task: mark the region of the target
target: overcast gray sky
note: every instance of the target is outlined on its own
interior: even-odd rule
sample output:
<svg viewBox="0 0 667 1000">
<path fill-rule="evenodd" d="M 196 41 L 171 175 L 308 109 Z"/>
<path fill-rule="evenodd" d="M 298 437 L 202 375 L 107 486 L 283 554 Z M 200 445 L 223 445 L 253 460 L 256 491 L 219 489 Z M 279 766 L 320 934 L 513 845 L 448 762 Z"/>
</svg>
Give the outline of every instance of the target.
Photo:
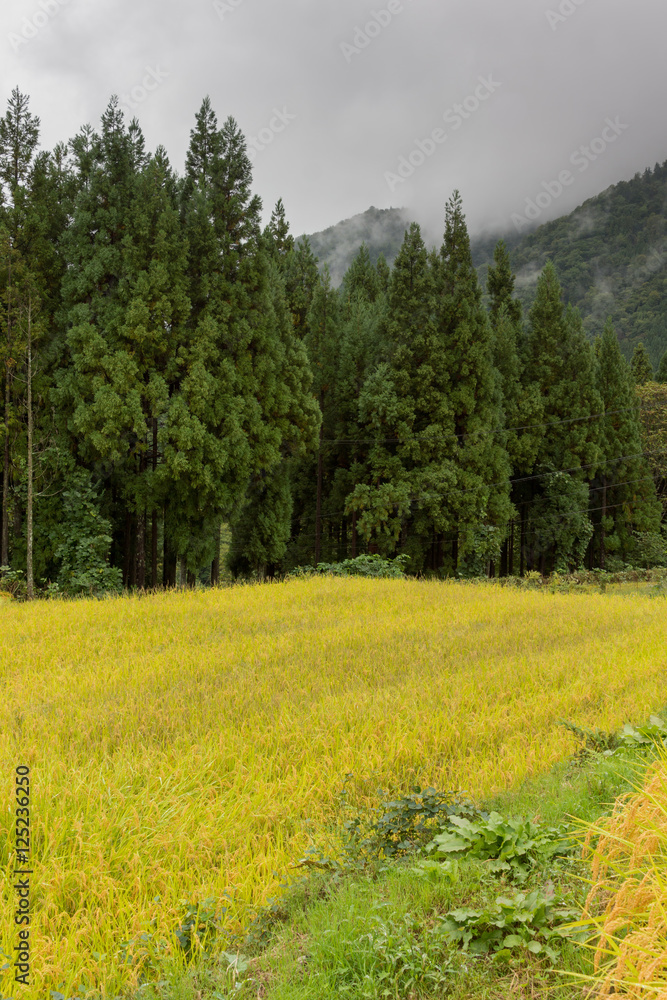
<svg viewBox="0 0 667 1000">
<path fill-rule="evenodd" d="M 441 233 L 444 203 L 458 186 L 472 232 L 522 226 L 519 216 L 542 221 L 559 216 L 610 185 L 667 158 L 665 121 L 667 4 L 661 0 L 286 0 L 4 0 L 0 10 L 0 97 L 3 107 L 14 85 L 31 95 L 31 109 L 41 117 L 43 146 L 71 138 L 86 121 L 96 126 L 111 94 L 117 92 L 144 128 L 149 149 L 163 143 L 180 173 L 195 114 L 204 95 L 209 93 L 220 121 L 233 114 L 252 144 L 255 182 L 267 215 L 281 195 L 294 233 L 317 231 L 370 207 L 404 206 L 433 234 Z"/>
</svg>

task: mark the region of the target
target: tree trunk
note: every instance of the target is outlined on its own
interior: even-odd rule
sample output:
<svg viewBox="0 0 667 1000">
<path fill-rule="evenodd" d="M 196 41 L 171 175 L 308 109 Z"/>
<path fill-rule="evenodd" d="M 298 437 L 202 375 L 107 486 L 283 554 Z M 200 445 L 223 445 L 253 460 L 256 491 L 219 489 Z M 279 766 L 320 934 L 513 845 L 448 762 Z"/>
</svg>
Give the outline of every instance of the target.
<svg viewBox="0 0 667 1000">
<path fill-rule="evenodd" d="M 32 600 L 34 595 L 33 546 L 33 423 L 32 400 L 32 355 L 31 298 L 28 294 L 28 310 L 27 333 L 28 337 L 27 354 L 27 460 L 27 522 L 26 527 L 27 535 L 26 544 L 27 548 L 26 565 L 27 599 Z"/>
<path fill-rule="evenodd" d="M 10 459 L 9 432 L 10 400 L 10 385 L 9 364 L 7 360 L 5 379 L 5 402 L 4 415 L 5 429 L 4 452 L 3 479 L 2 510 L 2 542 L 0 558 L 0 565 L 9 566 L 9 481 Z"/>
<path fill-rule="evenodd" d="M 143 506 L 137 514 L 136 529 L 136 550 L 135 562 L 136 566 L 135 579 L 138 589 L 144 590 L 146 582 L 146 510 Z M 140 480 L 145 480 L 146 462 L 146 455 L 142 451 L 139 457 L 139 472 Z"/>
<path fill-rule="evenodd" d="M 163 544 L 163 587 L 168 588 L 176 586 L 176 557 L 171 549 L 169 537 L 167 515 L 167 506 L 165 505 L 163 509 L 163 523 L 164 527 Z"/>
<path fill-rule="evenodd" d="M 606 562 L 606 539 L 605 524 L 607 504 L 607 481 L 605 476 L 603 479 L 601 521 L 600 546 L 600 569 L 604 570 Z"/>
<path fill-rule="evenodd" d="M 11 397 L 10 384 L 11 328 L 11 293 L 12 289 L 11 260 L 11 246 L 10 246 L 8 263 L 7 308 L 7 356 L 5 364 L 5 381 L 4 420 L 5 426 L 2 505 L 2 538 L 0 556 L 0 566 L 9 566 L 9 485 L 10 463 L 9 426 Z"/>
<path fill-rule="evenodd" d="M 315 566 L 319 565 L 321 552 L 321 518 L 322 496 L 323 462 L 322 451 L 323 429 L 321 425 L 320 432 L 320 439 L 318 451 L 317 476 L 316 518 L 315 557 Z"/>
<path fill-rule="evenodd" d="M 158 585 L 158 519 L 157 510 L 153 509 L 152 515 L 151 538 L 151 584 L 153 589 L 157 591 Z M 157 419 L 154 418 L 152 422 L 153 445 L 152 454 L 152 467 L 154 474 L 157 468 L 158 432 L 158 426 Z"/>
<path fill-rule="evenodd" d="M 352 525 L 351 548 L 351 558 L 357 558 L 357 539 L 356 516 L 356 510 L 352 515 Z"/>
<path fill-rule="evenodd" d="M 179 561 L 179 571 L 178 586 L 182 589 L 186 587 L 187 583 L 187 558 L 185 555 L 181 555 Z"/>
<path fill-rule="evenodd" d="M 125 521 L 124 544 L 123 573 L 123 585 L 127 588 L 130 584 L 130 568 L 131 546 L 131 537 L 132 519 L 130 511 L 127 509 Z"/>
<path fill-rule="evenodd" d="M 216 530 L 215 554 L 211 566 L 211 586 L 218 586 L 220 577 L 220 562 L 221 540 L 221 525 L 218 523 Z"/>
<path fill-rule="evenodd" d="M 520 577 L 523 577 L 525 573 L 525 553 L 526 533 L 525 512 L 522 506 L 520 528 Z"/>
<path fill-rule="evenodd" d="M 136 547 L 136 584 L 139 589 L 144 590 L 146 581 L 146 567 L 145 550 L 146 528 L 146 515 L 144 510 L 137 516 Z"/>
</svg>

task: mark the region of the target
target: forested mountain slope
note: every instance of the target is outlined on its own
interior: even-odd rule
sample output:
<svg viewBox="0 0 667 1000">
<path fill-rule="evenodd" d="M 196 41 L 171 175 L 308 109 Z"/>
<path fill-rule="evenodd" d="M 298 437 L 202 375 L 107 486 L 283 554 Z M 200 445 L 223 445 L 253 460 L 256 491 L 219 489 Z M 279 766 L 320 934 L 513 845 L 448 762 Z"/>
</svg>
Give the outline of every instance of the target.
<svg viewBox="0 0 667 1000">
<path fill-rule="evenodd" d="M 566 300 L 580 309 L 588 335 L 600 333 L 608 316 L 613 319 L 624 353 L 629 357 L 638 341 L 643 341 L 655 367 L 667 347 L 667 162 L 612 187 L 585 202 L 570 214 L 544 224 L 529 233 L 486 234 L 472 239 L 473 258 L 483 280 L 497 240 L 501 235 L 510 249 L 512 266 L 517 274 L 517 292 L 526 307 L 532 303 L 538 276 L 548 259 L 554 261 Z M 367 243 L 372 261 L 382 252 L 391 265 L 398 251 L 408 222 L 405 210 L 371 210 L 310 237 L 315 254 L 329 265 L 336 285 L 363 241 Z"/>
<path fill-rule="evenodd" d="M 321 266 L 328 264 L 334 286 L 339 286 L 346 272 L 363 242 L 368 247 L 372 264 L 376 263 L 381 252 L 391 265 L 397 255 L 411 220 L 404 209 L 394 208 L 381 210 L 371 206 L 367 211 L 340 222 L 320 232 L 308 236 L 314 254 L 319 260 Z"/>
</svg>

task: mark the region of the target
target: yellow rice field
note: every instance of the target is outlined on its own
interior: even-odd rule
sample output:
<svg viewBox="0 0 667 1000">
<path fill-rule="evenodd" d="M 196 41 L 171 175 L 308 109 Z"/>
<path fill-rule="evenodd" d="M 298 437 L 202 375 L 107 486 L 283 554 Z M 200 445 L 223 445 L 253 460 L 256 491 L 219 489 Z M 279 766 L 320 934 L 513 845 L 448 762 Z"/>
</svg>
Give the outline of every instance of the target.
<svg viewBox="0 0 667 1000">
<path fill-rule="evenodd" d="M 289 865 L 335 818 L 339 792 L 349 771 L 358 801 L 375 802 L 375 787 L 406 788 L 415 781 L 482 794 L 521 782 L 572 751 L 571 736 L 555 723 L 563 716 L 583 726 L 618 727 L 624 720 L 640 720 L 667 702 L 667 617 L 664 601 L 642 597 L 548 594 L 481 585 L 323 578 L 271 585 L 91 601 L 0 605 L 0 946 L 10 955 L 14 944 L 14 775 L 17 764 L 31 768 L 32 878 L 31 964 L 33 985 L 15 992 L 32 1000 L 59 986 L 102 985 L 111 997 L 132 986 L 137 972 L 119 965 L 120 943 L 148 931 L 167 934 L 178 926 L 183 901 L 231 895 L 229 920 L 273 893 Z M 0 995 L 12 993 L 12 974 L 0 972 Z"/>
<path fill-rule="evenodd" d="M 648 996 L 656 1000 L 667 1000 L 667 875 L 665 871 L 665 858 L 667 854 L 667 752 L 662 748 L 658 761 L 649 768 L 643 787 L 617 801 L 613 814 L 590 827 L 585 848 L 599 835 L 592 857 L 592 886 L 587 902 L 588 916 L 600 898 L 608 899 L 606 910 L 595 922 L 600 935 L 595 952 L 596 982 L 596 997 L 603 998 L 618 994 L 639 1000 Z"/>
</svg>

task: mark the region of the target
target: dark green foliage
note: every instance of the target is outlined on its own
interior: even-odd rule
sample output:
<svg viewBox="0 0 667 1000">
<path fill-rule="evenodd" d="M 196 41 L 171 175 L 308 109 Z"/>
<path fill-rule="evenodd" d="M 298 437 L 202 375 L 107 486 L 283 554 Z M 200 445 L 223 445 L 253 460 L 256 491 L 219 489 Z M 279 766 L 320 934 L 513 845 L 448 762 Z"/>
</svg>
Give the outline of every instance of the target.
<svg viewBox="0 0 667 1000">
<path fill-rule="evenodd" d="M 535 544 L 539 552 L 549 551 L 552 555 L 554 571 L 560 573 L 566 573 L 571 569 L 582 565 L 588 544 L 593 534 L 593 526 L 588 516 L 589 489 L 587 483 L 579 481 L 569 473 L 557 472 L 548 474 L 542 478 L 540 491 L 534 499 L 531 511 L 531 524 Z"/>
<path fill-rule="evenodd" d="M 341 291 L 345 301 L 360 297 L 371 303 L 375 302 L 382 289 L 380 273 L 372 264 L 367 246 L 363 242 L 358 252 L 345 274 Z"/>
<path fill-rule="evenodd" d="M 19 186 L 25 184 L 34 154 L 39 142 L 40 119 L 29 112 L 30 98 L 15 87 L 8 102 L 7 109 L 4 117 L 0 119 L 0 182 L 5 185 L 15 206 Z"/>
<path fill-rule="evenodd" d="M 496 242 L 487 276 L 488 310 L 482 297 L 459 193 L 446 205 L 443 247 L 429 252 L 417 225 L 406 228 L 401 212 L 371 210 L 348 234 L 352 252 L 338 291 L 305 237 L 295 242 L 280 198 L 264 231 L 244 136 L 231 116 L 220 126 L 208 97 L 197 112 L 181 179 L 173 172 L 162 147 L 149 154 L 137 121 L 127 122 L 113 97 L 97 130 L 85 125 L 69 144 L 38 152 L 39 120 L 30 114 L 28 98 L 15 88 L 0 127 L 0 300 L 7 320 L 0 343 L 2 370 L 2 560 L 17 574 L 27 562 L 28 454 L 33 458 L 35 576 L 53 580 L 61 571 L 86 581 L 85 560 L 105 559 L 130 588 L 219 581 L 221 525 L 231 533 L 229 564 L 236 576 L 283 576 L 296 566 L 370 575 L 405 572 L 466 577 L 563 572 L 583 564 L 617 570 L 631 563 L 648 566 L 667 561 L 656 491 L 665 500 L 660 383 L 648 381 L 650 357 L 640 352 L 643 439 L 639 436 L 633 382 L 610 327 L 592 352 L 578 312 L 565 306 L 556 269 L 548 262 L 538 282 L 528 329 L 524 329 L 521 301 L 530 282 L 515 279 L 517 239 Z M 74 557 L 58 534 L 59 499 L 72 469 L 81 469 L 99 489 L 96 505 L 112 539 L 108 549 Z M 28 433 L 22 269 L 29 275 L 40 317 L 33 336 L 30 450 Z M 563 259 L 562 245 L 552 251 L 568 281 L 586 255 Z M 660 167 L 641 180 L 653 203 L 664 172 Z M 638 240 L 642 252 L 658 244 L 660 224 L 647 218 L 650 240 Z M 657 344 L 651 324 L 645 339 L 652 359 Z M 540 231 L 525 240 L 542 247 Z M 625 278 L 640 278 L 633 264 Z"/>
<path fill-rule="evenodd" d="M 295 332 L 302 340 L 307 334 L 307 319 L 313 300 L 318 281 L 317 259 L 313 254 L 306 236 L 301 238 L 280 260 L 280 268 L 285 287 L 286 300 L 292 316 Z"/>
<path fill-rule="evenodd" d="M 573 852 L 575 846 L 562 829 L 544 827 L 528 820 L 504 818 L 496 812 L 473 819 L 454 815 L 448 820 L 449 828 L 436 835 L 427 847 L 426 851 L 456 859 L 464 856 L 487 862 L 489 870 L 495 873 L 504 873 L 518 881 L 525 881 L 532 869 L 557 856 L 564 856 Z"/>
<path fill-rule="evenodd" d="M 201 949 L 205 955 L 210 955 L 215 947 L 217 937 L 221 928 L 220 920 L 217 911 L 217 902 L 215 898 L 210 897 L 199 903 L 190 903 L 185 900 L 180 901 L 183 911 L 181 923 L 174 933 L 186 961 L 192 961 Z"/>
<path fill-rule="evenodd" d="M 557 567 L 560 571 L 580 565 L 593 530 L 588 515 L 588 489 L 585 483 L 591 479 L 600 459 L 599 419 L 603 404 L 596 386 L 595 355 L 583 333 L 579 314 L 563 305 L 559 280 L 550 261 L 539 279 L 536 299 L 530 313 L 530 324 L 525 344 L 525 378 L 537 387 L 542 401 L 543 422 L 532 430 L 536 440 L 535 475 L 523 484 L 519 496 L 524 509 L 525 554 L 528 570 L 540 566 L 543 575 Z"/>
<path fill-rule="evenodd" d="M 459 908 L 451 911 L 442 918 L 441 931 L 444 939 L 448 945 L 460 945 L 464 951 L 474 955 L 494 954 L 497 960 L 510 958 L 513 951 L 522 949 L 533 955 L 545 955 L 554 963 L 558 961 L 560 947 L 565 939 L 573 936 L 568 925 L 580 917 L 579 911 L 565 906 L 553 895 L 548 896 L 537 889 L 528 894 L 518 893 L 510 898 L 498 897 L 494 903 L 482 909 Z"/>
<path fill-rule="evenodd" d="M 488 563 L 497 560 L 512 512 L 509 494 L 509 461 L 502 433 L 503 424 L 502 397 L 493 357 L 493 333 L 481 300 L 481 291 L 472 261 L 470 243 L 459 193 L 455 191 L 446 208 L 444 241 L 435 268 L 435 276 L 438 301 L 435 322 L 450 371 L 449 400 L 453 417 L 449 432 L 456 442 L 453 458 L 456 468 L 456 491 L 448 499 L 448 506 L 456 521 L 457 549 L 454 560 L 469 553 L 476 561 L 482 552 Z"/>
<path fill-rule="evenodd" d="M 521 234 L 512 229 L 503 235 L 514 271 L 520 276 L 519 297 L 526 310 L 534 302 L 537 276 L 551 258 L 562 282 L 565 301 L 580 310 L 588 337 L 599 335 L 611 314 L 625 355 L 628 359 L 638 341 L 643 341 L 655 366 L 667 349 L 667 279 L 665 195 L 667 162 L 610 187 L 569 214 L 538 227 L 535 231 Z M 410 220 L 402 209 L 370 210 L 310 237 L 322 264 L 328 263 L 337 286 L 361 243 L 366 242 L 372 261 L 382 252 L 390 264 L 395 260 Z M 473 258 L 483 280 L 492 261 L 497 236 L 480 236 L 472 242 Z"/>
<path fill-rule="evenodd" d="M 108 559 L 111 542 L 111 523 L 100 514 L 98 493 L 90 481 L 90 476 L 85 470 L 78 470 L 70 476 L 63 494 L 63 512 L 60 528 L 61 541 L 56 550 L 55 556 L 61 566 L 57 582 L 59 591 L 70 596 L 83 594 L 96 595 L 118 592 L 122 589 L 122 575 L 120 569 L 110 567 Z"/>
<path fill-rule="evenodd" d="M 227 564 L 234 577 L 255 575 L 262 580 L 267 574 L 273 577 L 276 567 L 283 559 L 290 536 L 293 502 L 287 465 L 283 464 L 269 476 L 258 476 L 246 493 L 245 504 L 239 513 L 231 520 L 232 539 L 227 559 Z"/>
<path fill-rule="evenodd" d="M 401 579 L 405 577 L 405 566 L 409 559 L 408 555 L 402 554 L 392 559 L 387 559 L 377 554 L 369 554 L 360 556 L 337 563 L 319 563 L 314 567 L 299 567 L 291 571 L 289 576 L 294 577 L 314 574 L 321 575 L 344 576 L 359 576 L 390 579 Z"/>
<path fill-rule="evenodd" d="M 662 384 L 667 383 L 667 349 L 666 349 L 660 360 L 655 376 L 655 381 Z"/>
<path fill-rule="evenodd" d="M 363 845 L 387 857 L 414 852 L 429 843 L 434 831 L 464 818 L 469 820 L 481 815 L 464 793 L 452 792 L 440 792 L 432 788 L 422 789 L 417 785 L 410 794 L 396 800 L 384 800 L 376 810 L 376 818 L 370 823 L 368 833 Z M 347 830 L 358 829 L 359 824 L 347 823 Z"/>
<path fill-rule="evenodd" d="M 643 343 L 639 342 L 635 348 L 632 356 L 631 365 L 631 371 L 636 385 L 643 385 L 653 380 L 653 370 L 649 356 Z"/>
<path fill-rule="evenodd" d="M 593 482 L 592 508 L 600 507 L 593 519 L 597 525 L 600 567 L 604 568 L 610 560 L 636 563 L 641 558 L 637 540 L 639 536 L 659 535 L 661 512 L 650 470 L 642 452 L 640 415 L 633 377 L 620 351 L 616 335 L 609 321 L 596 345 L 597 363 L 597 384 L 604 409 L 604 418 L 600 423 L 600 445 L 603 456 L 598 473 Z"/>
<path fill-rule="evenodd" d="M 490 320 L 493 331 L 493 358 L 495 367 L 500 379 L 500 388 L 506 428 L 506 444 L 509 460 L 514 473 L 530 471 L 535 461 L 538 445 L 535 429 L 543 420 L 543 400 L 535 381 L 525 379 L 523 356 L 524 340 L 521 303 L 514 296 L 515 277 L 511 270 L 509 254 L 504 242 L 500 240 L 494 251 L 493 266 L 489 267 L 487 278 L 487 288 L 490 298 Z"/>
</svg>

